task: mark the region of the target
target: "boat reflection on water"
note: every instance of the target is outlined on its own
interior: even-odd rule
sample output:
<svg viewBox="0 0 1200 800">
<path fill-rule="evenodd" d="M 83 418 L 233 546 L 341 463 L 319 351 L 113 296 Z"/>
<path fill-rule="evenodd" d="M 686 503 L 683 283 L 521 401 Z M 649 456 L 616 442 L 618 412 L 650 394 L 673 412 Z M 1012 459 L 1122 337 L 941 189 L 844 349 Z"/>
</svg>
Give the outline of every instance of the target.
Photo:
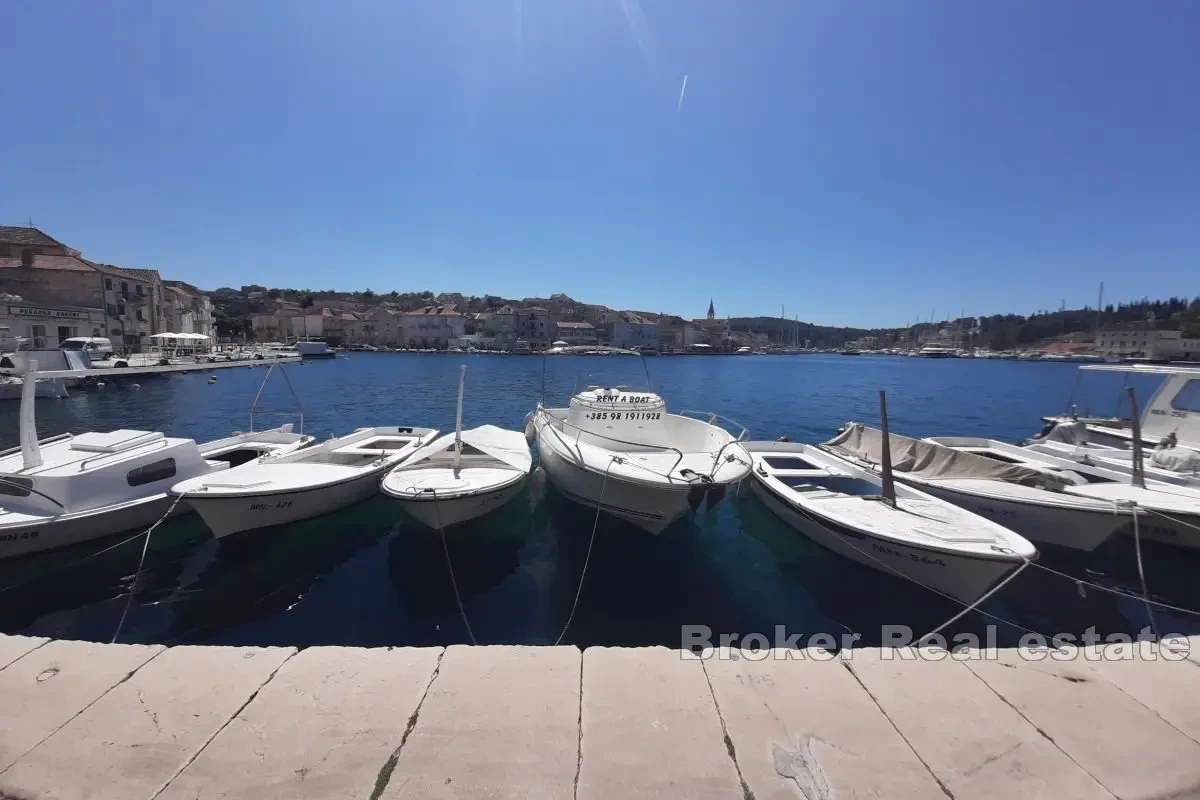
<svg viewBox="0 0 1200 800">
<path fill-rule="evenodd" d="M 123 532 L 73 546 L 0 561 L 0 588 L 4 602 L 0 606 L 0 631 L 57 637 L 106 640 L 111 637 L 122 608 L 116 601 L 128 592 L 139 565 L 144 539 L 135 532 Z M 174 585 L 190 561 L 211 557 L 215 544 L 202 522 L 192 514 L 164 522 L 150 539 L 139 584 L 139 594 Z"/>
</svg>

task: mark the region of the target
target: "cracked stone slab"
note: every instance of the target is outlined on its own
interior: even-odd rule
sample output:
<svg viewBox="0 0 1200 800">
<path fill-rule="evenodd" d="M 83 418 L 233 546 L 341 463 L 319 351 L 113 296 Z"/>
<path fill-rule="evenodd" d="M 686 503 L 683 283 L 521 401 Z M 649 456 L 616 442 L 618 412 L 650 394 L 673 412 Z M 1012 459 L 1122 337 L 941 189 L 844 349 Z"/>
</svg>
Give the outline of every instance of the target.
<svg viewBox="0 0 1200 800">
<path fill-rule="evenodd" d="M 1039 655 L 1011 650 L 999 650 L 997 660 L 966 661 L 967 666 L 1052 739 L 1054 743 L 1118 797 L 1184 797 L 1200 791 L 1200 746 L 1108 680 L 1101 680 L 1081 662 L 1052 660 L 1043 650 L 1040 661 L 1029 661 Z M 1169 670 L 1181 665 L 1159 662 L 1156 671 L 1169 681 Z M 1200 682 L 1189 682 L 1193 696 Z"/>
<path fill-rule="evenodd" d="M 1168 651 L 1163 659 L 1163 651 L 1157 644 L 1146 642 L 1131 646 L 1111 645 L 1083 649 L 1072 663 L 1102 677 L 1151 710 L 1196 742 L 1200 742 L 1200 664 L 1185 657 L 1181 659 Z"/>
<path fill-rule="evenodd" d="M 162 651 L 162 646 L 102 644 L 78 641 L 56 640 L 39 647 L 0 671 L 0 706 L 3 710 L 4 725 L 0 725 L 0 773 L 10 768 L 14 762 L 108 691 Z"/>
<path fill-rule="evenodd" d="M 52 797 L 56 799 L 123 800 L 134 797 L 153 797 L 295 652 L 294 648 L 262 648 L 181 646 L 167 650 L 113 689 L 22 758 L 0 779 L 3 791 L 22 798 Z"/>
<path fill-rule="evenodd" d="M 577 796 L 581 800 L 599 800 L 645 798 L 742 798 L 743 794 L 735 767 L 725 743 L 723 730 L 701 662 L 664 647 L 624 648 L 589 647 L 583 654 L 582 757 Z"/>
<path fill-rule="evenodd" d="M 2 669 L 48 641 L 46 637 L 31 637 L 0 634 L 0 669 Z"/>
<path fill-rule="evenodd" d="M 966 664 L 951 659 L 947 654 L 919 654 L 910 648 L 893 649 L 865 648 L 855 649 L 846 663 L 908 743 L 956 800 L 994 799 L 1053 800 L 1107 798 L 1112 795 L 981 681 Z"/>
<path fill-rule="evenodd" d="M 780 650 L 751 653 L 725 649 L 715 652 L 704 663 L 746 783 L 757 800 L 829 800 L 833 798 L 944 797 L 934 778 L 878 708 L 869 695 L 835 655 L 821 651 Z"/>
<path fill-rule="evenodd" d="M 289 660 L 251 702 L 203 750 L 189 766 L 170 783 L 157 800 L 211 800 L 215 798 L 253 798 L 257 800 L 290 800 L 294 798 L 351 798 L 365 800 L 371 796 L 381 769 L 395 750 L 434 673 L 442 648 L 386 648 L 312 647 L 304 650 Z"/>
<path fill-rule="evenodd" d="M 582 654 L 576 647 L 460 646 L 448 647 L 437 678 L 429 689 L 415 725 L 400 754 L 382 798 L 528 798 L 571 798 L 578 763 L 579 697 Z"/>
</svg>

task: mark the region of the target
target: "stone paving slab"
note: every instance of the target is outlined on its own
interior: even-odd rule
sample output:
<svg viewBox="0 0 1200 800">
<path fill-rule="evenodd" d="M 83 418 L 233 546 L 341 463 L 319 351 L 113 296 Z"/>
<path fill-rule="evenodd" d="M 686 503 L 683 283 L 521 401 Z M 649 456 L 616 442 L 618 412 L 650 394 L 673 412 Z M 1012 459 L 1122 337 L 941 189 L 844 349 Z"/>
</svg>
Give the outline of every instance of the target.
<svg viewBox="0 0 1200 800">
<path fill-rule="evenodd" d="M 350 798 L 365 800 L 371 796 L 380 772 L 399 745 L 408 724 L 436 670 L 442 648 L 387 648 L 313 647 L 291 658 L 245 709 L 214 738 L 200 754 L 159 796 L 159 800 L 212 800 L 216 798 L 252 798 L 256 800 L 280 800 L 296 798 Z"/>
<path fill-rule="evenodd" d="M 956 800 L 992 799 L 1053 800 L 1108 798 L 1112 795 L 999 697 L 963 663 L 949 659 L 916 658 L 912 649 L 897 650 L 856 648 L 847 664 L 913 749 Z M 900 659 L 901 652 L 913 656 L 913 660 Z"/>
<path fill-rule="evenodd" d="M 44 637 L 11 636 L 0 634 L 0 670 L 14 662 L 29 652 L 46 643 L 48 639 Z"/>
<path fill-rule="evenodd" d="M 1200 746 L 1107 680 L 1099 680 L 1082 662 L 1052 660 L 1046 652 L 1039 662 L 1014 650 L 999 650 L 996 659 L 963 662 L 971 670 L 1050 738 L 1057 746 L 1119 798 L 1195 796 L 1200 793 Z M 1178 665 L 1161 664 L 1158 672 L 1166 674 L 1163 668 Z"/>
<path fill-rule="evenodd" d="M 160 646 L 103 644 L 75 641 L 57 640 L 43 645 L 0 671 L 0 705 L 5 720 L 20 720 L 19 724 L 0 725 L 0 773 L 10 768 L 19 758 L 164 649 Z"/>
<path fill-rule="evenodd" d="M 136 672 L 129 680 L 117 686 L 23 757 L 0 778 L 0 791 L 22 798 L 52 797 L 56 800 L 122 800 L 153 797 L 222 728 L 287 659 L 296 652 L 294 648 L 258 648 L 182 646 L 168 649 Z"/>
<path fill-rule="evenodd" d="M 571 798 L 578 764 L 579 696 L 582 655 L 576 647 L 454 646 L 447 649 L 438 674 L 423 702 L 415 726 L 401 752 L 382 798 L 490 798 Z"/>
<path fill-rule="evenodd" d="M 828 800 L 832 798 L 945 798 L 937 782 L 840 659 L 823 651 L 772 651 L 793 656 L 787 660 L 751 660 L 737 649 L 717 652 L 704 663 L 745 780 L 756 800 Z"/>
<path fill-rule="evenodd" d="M 1166 660 L 1162 656 L 1162 651 L 1157 645 L 1139 642 L 1138 647 L 1150 657 L 1126 658 L 1130 650 L 1125 646 L 1111 646 L 1085 649 L 1074 663 L 1112 683 L 1138 702 L 1146 706 L 1194 741 L 1200 743 L 1200 665 L 1190 659 L 1172 660 L 1178 657 L 1168 651 Z"/>
<path fill-rule="evenodd" d="M 631 800 L 635 798 L 742 798 L 743 794 L 736 770 L 724 742 L 722 727 L 701 662 L 664 647 L 624 648 L 589 647 L 583 654 L 582 751 L 577 800 Z"/>
</svg>

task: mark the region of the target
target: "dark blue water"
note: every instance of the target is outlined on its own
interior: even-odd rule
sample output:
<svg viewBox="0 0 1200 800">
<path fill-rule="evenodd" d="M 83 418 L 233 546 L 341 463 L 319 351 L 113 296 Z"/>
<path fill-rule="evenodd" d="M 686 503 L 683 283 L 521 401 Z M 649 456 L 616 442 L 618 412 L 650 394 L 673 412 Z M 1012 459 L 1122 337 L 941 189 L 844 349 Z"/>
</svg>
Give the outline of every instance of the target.
<svg viewBox="0 0 1200 800">
<path fill-rule="evenodd" d="M 459 363 L 468 364 L 465 425 L 491 423 L 519 429 L 543 388 L 549 404 L 565 404 L 573 389 L 591 383 L 645 385 L 645 369 L 672 409 L 715 410 L 750 428 L 753 438 L 820 442 L 849 420 L 878 420 L 878 389 L 887 390 L 891 429 L 909 435 L 982 435 L 1012 441 L 1037 432 L 1040 414 L 1063 411 L 1072 395 L 1080 409 L 1108 415 L 1118 411 L 1125 375 L 1093 373 L 1079 382 L 1072 364 L 838 356 L 586 357 L 452 356 L 379 353 L 284 368 L 304 411 L 305 431 L 324 437 L 361 426 L 412 424 L 452 430 Z M 453 592 L 441 541 L 381 497 L 327 517 L 216 542 L 194 514 L 168 522 L 154 533 L 142 572 L 135 577 L 142 543 L 135 540 L 80 563 L 123 537 L 1 564 L 0 597 L 0 631 L 109 641 L 134 588 L 120 641 L 261 644 L 431 645 L 470 641 Z M 602 516 L 578 607 L 564 641 L 580 644 L 680 645 L 680 625 L 706 625 L 720 633 L 772 632 L 777 624 L 800 634 L 858 632 L 866 643 L 877 642 L 882 624 L 904 624 L 921 633 L 942 623 L 960 608 L 904 581 L 852 564 L 816 546 L 782 524 L 756 501 L 732 498 L 655 538 Z M 481 643 L 547 643 L 556 640 L 572 609 L 595 517 L 548 490 L 539 472 L 519 499 L 493 516 L 451 532 L 450 557 L 473 634 Z M 220 370 L 213 385 L 205 373 L 117 382 L 37 405 L 40 434 L 135 427 L 208 441 L 244 428 L 265 369 Z M 1143 605 L 1029 569 L 983 608 L 1016 624 L 998 626 L 1000 642 L 1013 643 L 1025 628 L 1044 633 L 1137 631 L 1147 621 Z M 1137 590 L 1132 546 L 1119 542 L 1085 559 L 1068 553 L 1044 552 L 1042 562 L 1097 582 Z M 1179 551 L 1149 548 L 1146 571 L 1152 595 L 1200 608 L 1195 558 Z M 294 409 L 287 385 L 276 373 L 264 392 L 259 409 Z M 16 403 L 0 408 L 0 444 L 17 440 Z M 1159 630 L 1196 632 L 1188 619 L 1156 613 Z M 980 633 L 988 618 L 972 613 L 952 629 Z M 1139 378 L 1139 396 L 1147 399 L 1155 384 Z M 288 420 L 262 417 L 257 427 Z"/>
</svg>

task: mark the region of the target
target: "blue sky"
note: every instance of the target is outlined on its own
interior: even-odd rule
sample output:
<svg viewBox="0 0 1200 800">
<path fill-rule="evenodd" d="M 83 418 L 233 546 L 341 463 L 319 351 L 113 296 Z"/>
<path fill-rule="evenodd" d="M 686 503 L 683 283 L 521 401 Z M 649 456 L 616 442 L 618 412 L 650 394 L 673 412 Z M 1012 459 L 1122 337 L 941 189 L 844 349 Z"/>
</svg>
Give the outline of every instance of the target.
<svg viewBox="0 0 1200 800">
<path fill-rule="evenodd" d="M 786 314 L 825 324 L 881 325 L 962 312 L 984 314 L 1093 303 L 1101 279 L 1110 299 L 1197 294 L 1200 271 L 1200 2 L 873 0 L 424 0 L 142 2 L 26 0 L 5 6 L 0 102 L 6 110 L 0 174 L 0 223 L 33 222 L 95 260 L 159 270 L 207 288 L 245 284 L 444 291 L 523 297 L 559 292 L 612 306 L 702 316 L 712 295 L 720 315 Z"/>
</svg>

